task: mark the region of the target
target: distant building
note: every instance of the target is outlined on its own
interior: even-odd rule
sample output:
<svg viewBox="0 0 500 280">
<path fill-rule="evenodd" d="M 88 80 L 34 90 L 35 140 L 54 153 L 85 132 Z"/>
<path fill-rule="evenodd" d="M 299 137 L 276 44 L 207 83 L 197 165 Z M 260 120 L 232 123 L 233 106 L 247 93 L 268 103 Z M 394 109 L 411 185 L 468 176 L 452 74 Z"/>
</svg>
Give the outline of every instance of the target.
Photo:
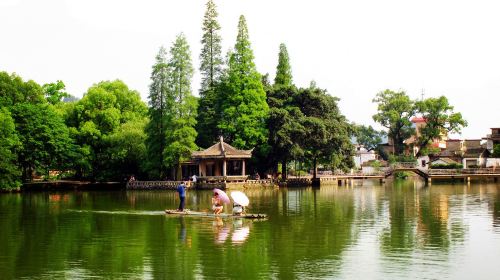
<svg viewBox="0 0 500 280">
<path fill-rule="evenodd" d="M 415 130 L 415 135 L 413 135 L 409 138 L 404 141 L 404 142 L 409 148 L 412 154 L 415 155 L 419 152 L 419 148 L 417 144 L 417 140 L 421 135 L 421 130 L 426 126 L 426 122 L 425 118 L 421 117 L 412 117 L 411 121 Z M 448 136 L 446 132 L 443 131 L 440 135 L 440 137 L 432 140 L 430 146 L 434 148 L 445 149 L 446 147 L 446 140 L 448 140 Z"/>
<path fill-rule="evenodd" d="M 364 163 L 377 159 L 377 155 L 374 150 L 369 151 L 361 145 L 357 144 L 356 147 L 356 152 L 354 158 L 355 167 L 359 169 L 360 168 L 361 168 Z"/>
<path fill-rule="evenodd" d="M 489 153 L 485 146 L 481 144 L 481 139 L 468 139 L 464 140 L 454 139 L 448 139 L 446 142 L 446 149 L 442 150 L 438 155 L 432 157 L 431 164 L 435 164 L 439 163 L 444 164 L 457 163 L 461 163 L 464 168 L 477 167 L 486 167 L 486 159 L 489 155 Z"/>
<path fill-rule="evenodd" d="M 491 128 L 491 134 L 488 134 L 485 138 L 484 136 L 483 140 L 486 140 L 486 148 L 491 152 L 493 151 L 494 145 L 499 144 L 500 144 L 500 128 Z"/>
</svg>

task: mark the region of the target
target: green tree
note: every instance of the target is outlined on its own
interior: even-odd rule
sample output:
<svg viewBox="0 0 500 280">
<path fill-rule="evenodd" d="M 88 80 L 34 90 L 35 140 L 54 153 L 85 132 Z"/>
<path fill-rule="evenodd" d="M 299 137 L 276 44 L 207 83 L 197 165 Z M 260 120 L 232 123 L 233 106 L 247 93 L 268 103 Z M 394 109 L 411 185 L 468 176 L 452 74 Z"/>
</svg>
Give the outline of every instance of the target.
<svg viewBox="0 0 500 280">
<path fill-rule="evenodd" d="M 367 150 L 367 151 L 371 151 L 377 149 L 378 145 L 382 143 L 382 138 L 387 134 L 383 131 L 379 131 L 375 130 L 372 126 L 359 125 L 357 126 L 356 127 L 356 132 L 355 136 L 356 136 L 357 143 L 364 146 Z"/>
<path fill-rule="evenodd" d="M 238 32 L 237 39 L 234 50 L 230 55 L 228 72 L 223 82 L 223 94 L 219 95 L 221 105 L 222 119 L 218 125 L 225 139 L 231 142 L 236 147 L 242 149 L 248 149 L 260 146 L 265 146 L 267 142 L 268 132 L 266 126 L 269 108 L 266 102 L 266 94 L 264 91 L 260 75 L 257 71 L 253 60 L 254 58 L 249 39 L 248 30 L 244 16 L 240 16 L 238 27 Z M 263 153 L 265 153 L 265 149 L 262 149 Z"/>
<path fill-rule="evenodd" d="M 279 170 L 277 165 L 281 160 L 282 172 L 282 178 L 286 180 L 287 174 L 287 164 L 288 160 L 295 158 L 303 153 L 296 139 L 301 136 L 301 133 L 304 129 L 299 120 L 303 115 L 299 108 L 295 104 L 295 98 L 298 93 L 297 89 L 292 85 L 292 73 L 287 50 L 285 44 L 281 43 L 280 47 L 274 85 L 270 87 L 267 74 L 262 79 L 266 89 L 267 97 L 267 102 L 270 108 L 268 121 L 270 153 L 268 162 L 274 166 L 275 173 Z"/>
<path fill-rule="evenodd" d="M 222 74 L 223 59 L 221 53 L 221 37 L 219 33 L 221 28 L 217 20 L 218 14 L 216 8 L 216 6 L 212 0 L 209 0 L 206 5 L 206 11 L 204 17 L 202 29 L 203 33 L 201 42 L 202 44 L 202 49 L 200 55 L 200 71 L 202 78 L 200 94 L 208 90 L 214 88 L 215 84 L 219 82 Z"/>
<path fill-rule="evenodd" d="M 15 105 L 12 109 L 12 114 L 15 121 L 19 139 L 22 144 L 19 149 L 18 156 L 19 164 L 22 170 L 22 174 L 23 180 L 31 180 L 32 176 L 35 171 L 48 175 L 49 169 L 57 169 L 66 167 L 73 144 L 73 140 L 70 137 L 68 129 L 63 120 L 51 106 L 47 104 L 38 104 L 22 103 Z"/>
<path fill-rule="evenodd" d="M 90 177 L 94 179 L 101 180 L 120 179 L 127 174 L 128 170 L 124 170 L 119 166 L 115 165 L 116 159 L 113 153 L 121 147 L 114 146 L 118 143 L 125 143 L 116 139 L 117 135 L 125 135 L 121 131 L 128 128 L 123 124 L 144 120 L 147 113 L 147 106 L 141 101 L 139 92 L 131 90 L 120 80 L 113 81 L 103 81 L 91 87 L 80 101 L 75 105 L 74 110 L 68 117 L 67 123 L 72 127 L 72 134 L 74 134 L 80 147 L 80 152 L 84 158 L 79 159 L 77 169 L 81 171 L 81 175 Z"/>
<path fill-rule="evenodd" d="M 492 157 L 499 158 L 500 158 L 500 144 L 495 144 L 493 150 Z"/>
<path fill-rule="evenodd" d="M 461 113 L 453 111 L 454 107 L 449 104 L 448 99 L 444 96 L 436 98 L 428 98 L 424 100 L 415 102 L 415 111 L 425 119 L 425 125 L 420 130 L 420 135 L 418 135 L 417 143 L 419 150 L 417 156 L 421 155 L 421 153 L 429 144 L 432 140 L 437 139 L 441 140 L 442 136 L 451 132 L 456 133 L 460 133 L 462 128 L 467 126 L 467 122 L 462 117 Z"/>
<path fill-rule="evenodd" d="M 197 144 L 203 147 L 208 147 L 217 139 L 218 133 L 217 124 L 219 120 L 219 116 L 217 113 L 217 97 L 220 89 L 219 85 L 223 71 L 223 61 L 221 53 L 221 37 L 219 33 L 221 28 L 217 20 L 218 14 L 214 2 L 209 0 L 206 5 L 206 11 L 204 17 L 202 30 L 203 32 L 201 43 L 202 43 L 202 49 L 200 55 L 200 71 L 202 78 L 201 87 L 199 93 L 200 94 L 196 129 L 198 133 Z"/>
<path fill-rule="evenodd" d="M 285 44 L 281 42 L 279 49 L 279 55 L 278 62 L 274 84 L 275 86 L 290 87 L 293 85 L 292 80 L 292 73 L 289 58 L 288 52 Z"/>
<path fill-rule="evenodd" d="M 351 141 L 354 131 L 353 127 L 340 112 L 337 103 L 339 99 L 330 95 L 323 89 L 311 88 L 303 89 L 297 97 L 297 104 L 305 116 L 300 120 L 304 128 L 303 136 L 300 141 L 300 145 L 304 151 L 304 155 L 312 161 L 313 171 L 313 178 L 317 178 L 317 168 L 318 164 L 323 164 L 330 165 L 334 168 L 339 168 L 346 169 L 353 166 L 353 161 L 354 149 Z"/>
<path fill-rule="evenodd" d="M 377 112 L 373 117 L 374 121 L 378 122 L 384 127 L 388 129 L 388 135 L 392 140 L 394 147 L 394 152 L 399 155 L 403 153 L 404 149 L 404 141 L 411 136 L 414 132 L 410 118 L 410 117 L 414 115 L 414 103 L 404 91 L 396 92 L 389 90 L 384 90 L 386 91 L 379 92 L 373 100 L 373 102 L 377 103 Z"/>
<path fill-rule="evenodd" d="M 146 127 L 146 135 L 147 133 L 146 146 L 147 153 L 146 168 L 151 178 L 158 179 L 164 179 L 166 174 L 163 157 L 163 153 L 165 146 L 167 125 L 171 116 L 167 110 L 173 106 L 171 99 L 167 99 L 169 88 L 169 68 L 167 62 L 167 52 L 165 48 L 161 47 L 156 57 L 156 61 L 152 68 L 151 81 L 149 93 L 149 110 L 148 108 L 149 121 Z"/>
<path fill-rule="evenodd" d="M 21 185 L 20 178 L 21 174 L 16 164 L 17 158 L 15 151 L 18 147 L 20 145 L 18 137 L 15 130 L 15 125 L 9 111 L 5 108 L 1 108 L 0 111 L 0 182 L 0 189 L 12 189 L 17 188 Z"/>
<path fill-rule="evenodd" d="M 4 72 L 0 72 L 0 108 L 5 107 L 10 108 L 16 104 L 25 103 L 45 103 L 44 95 L 41 87 L 35 82 L 31 80 L 24 82 L 21 77 L 14 74 L 9 75 L 8 73 Z"/>
<path fill-rule="evenodd" d="M 190 159 L 191 152 L 197 149 L 195 142 L 197 133 L 194 127 L 196 126 L 197 102 L 191 91 L 191 81 L 194 71 L 192 66 L 189 47 L 185 36 L 181 33 L 177 37 L 170 50 L 170 58 L 168 64 L 169 70 L 169 89 L 167 99 L 170 100 L 166 103 L 172 105 L 168 110 L 171 115 L 168 119 L 168 129 L 166 132 L 166 146 L 164 152 L 164 162 L 166 166 L 174 171 L 172 175 L 178 179 L 182 178 L 181 162 Z"/>
<path fill-rule="evenodd" d="M 43 85 L 43 90 L 47 101 L 51 104 L 55 105 L 59 103 L 66 97 L 71 97 L 68 93 L 64 91 L 65 89 L 65 84 L 61 81 L 59 80 L 55 83 L 51 83 Z"/>
<path fill-rule="evenodd" d="M 286 167 L 289 160 L 303 156 L 303 151 L 298 140 L 302 137 L 305 129 L 300 121 L 304 116 L 296 102 L 296 98 L 299 93 L 295 87 L 277 87 L 269 90 L 267 96 L 268 104 L 270 108 L 268 121 L 269 137 L 269 144 L 271 148 L 268 162 L 273 168 L 276 173 L 278 170 L 277 165 L 280 161 L 282 165 L 282 178 L 286 180 L 287 172 Z"/>
<path fill-rule="evenodd" d="M 139 119 L 132 120 L 122 124 L 118 130 L 109 136 L 109 141 L 110 145 L 109 152 L 111 156 L 111 165 L 120 171 L 116 176 L 121 176 L 137 174 L 141 174 L 144 168 L 143 163 L 146 159 L 146 146 L 145 144 L 146 140 L 145 127 L 147 122 L 147 118 L 137 118 Z"/>
</svg>

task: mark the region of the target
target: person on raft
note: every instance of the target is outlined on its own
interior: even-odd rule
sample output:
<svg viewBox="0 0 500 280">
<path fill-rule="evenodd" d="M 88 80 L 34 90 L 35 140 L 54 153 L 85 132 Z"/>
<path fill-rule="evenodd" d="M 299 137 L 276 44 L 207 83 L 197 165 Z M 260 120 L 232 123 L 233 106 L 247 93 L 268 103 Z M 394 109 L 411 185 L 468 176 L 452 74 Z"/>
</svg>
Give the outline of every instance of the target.
<svg viewBox="0 0 500 280">
<path fill-rule="evenodd" d="M 186 186 L 185 182 L 182 182 L 177 188 L 177 193 L 178 191 L 180 201 L 179 206 L 177 210 L 177 211 L 182 212 L 184 211 L 185 202 L 186 190 L 185 191 Z"/>
<path fill-rule="evenodd" d="M 212 209 L 214 212 L 214 214 L 220 214 L 222 212 L 223 208 L 223 206 L 220 198 L 217 192 L 215 192 L 212 198 Z"/>
<path fill-rule="evenodd" d="M 233 215 L 239 216 L 243 214 L 244 212 L 244 207 L 236 203 L 233 204 L 233 209 L 232 211 Z"/>
</svg>

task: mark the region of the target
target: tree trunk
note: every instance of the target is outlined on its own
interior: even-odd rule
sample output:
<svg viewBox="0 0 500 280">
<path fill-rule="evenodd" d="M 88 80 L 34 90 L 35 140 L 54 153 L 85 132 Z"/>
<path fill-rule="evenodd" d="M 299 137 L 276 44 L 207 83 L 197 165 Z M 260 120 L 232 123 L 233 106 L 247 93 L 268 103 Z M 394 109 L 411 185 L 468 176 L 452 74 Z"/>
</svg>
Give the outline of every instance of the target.
<svg viewBox="0 0 500 280">
<path fill-rule="evenodd" d="M 287 179 L 287 160 L 285 159 L 283 159 L 282 164 L 282 179 L 285 180 Z"/>
<path fill-rule="evenodd" d="M 317 159 L 315 156 L 313 159 L 313 180 L 317 178 Z"/>
<path fill-rule="evenodd" d="M 176 178 L 178 181 L 183 180 L 182 173 L 182 168 L 180 163 L 178 163 L 176 170 Z"/>
</svg>

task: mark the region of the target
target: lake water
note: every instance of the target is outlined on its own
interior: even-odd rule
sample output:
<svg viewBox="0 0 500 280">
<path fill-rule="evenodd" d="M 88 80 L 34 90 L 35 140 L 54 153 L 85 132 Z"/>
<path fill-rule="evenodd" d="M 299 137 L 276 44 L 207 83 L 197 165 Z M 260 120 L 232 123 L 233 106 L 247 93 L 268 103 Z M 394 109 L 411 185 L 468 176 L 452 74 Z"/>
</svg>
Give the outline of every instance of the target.
<svg viewBox="0 0 500 280">
<path fill-rule="evenodd" d="M 137 279 L 387 279 L 500 279 L 500 184 L 487 183 L 457 184 L 434 184 L 429 188 L 419 182 L 407 181 L 380 185 L 376 182 L 365 181 L 363 185 L 289 189 L 257 189 L 246 191 L 251 201 L 249 212 L 269 214 L 268 220 L 256 221 L 226 218 L 188 217 L 165 216 L 161 210 L 176 208 L 178 202 L 176 193 L 172 191 L 58 192 L 43 193 L 0 194 L 0 279 L 78 279 L 101 278 Z M 195 210 L 207 210 L 210 206 L 211 191 L 188 191 L 186 207 Z"/>
</svg>

